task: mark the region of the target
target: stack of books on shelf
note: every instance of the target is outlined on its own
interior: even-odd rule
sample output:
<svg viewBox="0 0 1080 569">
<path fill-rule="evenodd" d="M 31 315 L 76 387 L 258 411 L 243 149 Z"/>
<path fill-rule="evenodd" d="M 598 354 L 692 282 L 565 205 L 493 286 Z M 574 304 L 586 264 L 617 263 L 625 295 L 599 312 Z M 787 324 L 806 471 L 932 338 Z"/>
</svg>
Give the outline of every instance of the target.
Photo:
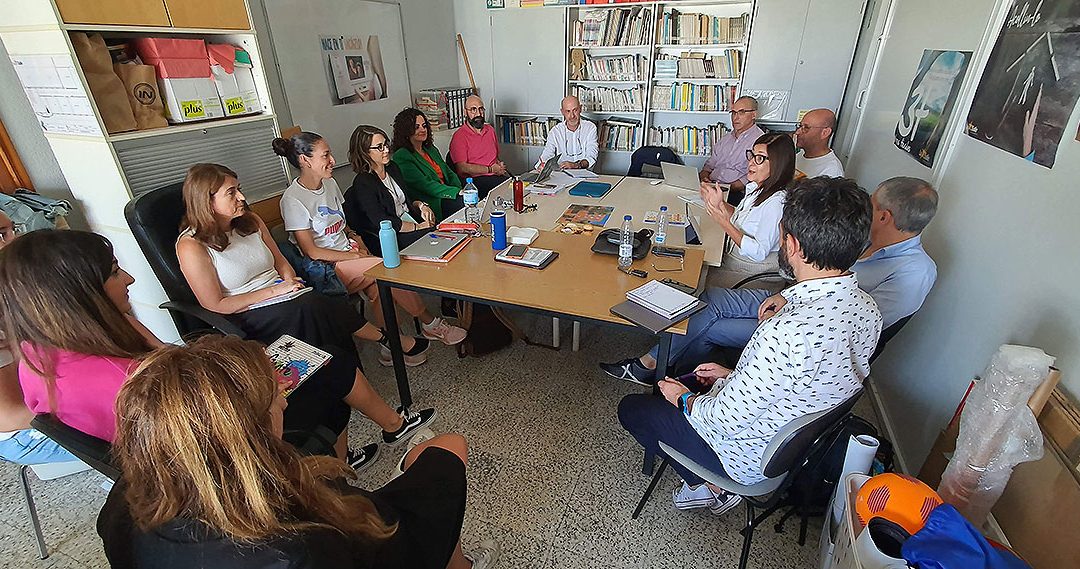
<svg viewBox="0 0 1080 569">
<path fill-rule="evenodd" d="M 417 92 L 414 102 L 416 107 L 424 113 L 428 120 L 432 130 L 444 130 L 450 128 L 456 128 L 464 124 L 466 119 L 465 104 L 465 99 L 474 93 L 471 88 L 444 87 L 440 88 L 425 89 Z"/>
<path fill-rule="evenodd" d="M 584 62 L 579 69 L 571 69 L 571 80 L 612 81 L 644 81 L 646 74 L 646 58 L 641 54 L 624 55 L 590 56 L 582 50 L 572 50 L 571 61 L 579 60 Z M 573 52 L 584 52 L 578 56 Z"/>
<path fill-rule="evenodd" d="M 742 50 L 732 49 L 726 49 L 721 53 L 714 53 L 710 55 L 703 52 L 683 52 L 677 56 L 664 54 L 659 54 L 656 62 L 657 68 L 656 78 L 673 78 L 670 73 L 673 62 L 676 72 L 675 78 L 701 78 L 736 79 L 740 77 L 743 59 Z M 658 73 L 662 62 L 665 68 L 665 73 L 663 77 Z"/>
<path fill-rule="evenodd" d="M 674 79 L 678 77 L 678 59 L 674 58 L 667 58 L 662 54 L 655 60 L 654 67 L 654 79 Z"/>
<path fill-rule="evenodd" d="M 600 149 L 611 150 L 627 151 L 636 150 L 639 146 L 639 139 L 641 135 L 641 123 L 637 121 L 630 121 L 614 119 L 609 119 L 600 123 L 598 130 L 598 140 Z"/>
<path fill-rule="evenodd" d="M 646 141 L 647 145 L 669 147 L 678 154 L 708 156 L 711 152 L 712 146 L 718 142 L 728 129 L 723 122 L 705 127 L 684 126 L 678 127 L 650 127 Z"/>
<path fill-rule="evenodd" d="M 670 84 L 654 85 L 652 89 L 652 110 L 694 111 L 724 111 L 729 110 L 734 101 L 736 90 L 736 85 L 704 85 L 681 82 L 674 82 Z"/>
<path fill-rule="evenodd" d="M 501 142 L 511 144 L 544 146 L 549 130 L 559 123 L 559 119 L 552 117 L 515 117 L 499 116 L 499 127 L 501 134 Z"/>
<path fill-rule="evenodd" d="M 642 86 L 624 89 L 604 87 L 588 87 L 576 85 L 571 88 L 571 94 L 578 97 L 584 110 L 592 112 L 642 112 L 644 108 L 645 90 Z"/>
<path fill-rule="evenodd" d="M 652 22 L 651 8 L 636 6 L 627 8 L 591 10 L 585 12 L 584 19 L 572 22 L 572 31 L 573 45 L 580 46 L 635 46 L 647 43 Z"/>
<path fill-rule="evenodd" d="M 687 45 L 744 43 L 750 16 L 747 12 L 738 17 L 721 17 L 695 13 L 684 13 L 674 9 L 663 13 L 661 25 L 661 43 L 666 44 Z"/>
</svg>

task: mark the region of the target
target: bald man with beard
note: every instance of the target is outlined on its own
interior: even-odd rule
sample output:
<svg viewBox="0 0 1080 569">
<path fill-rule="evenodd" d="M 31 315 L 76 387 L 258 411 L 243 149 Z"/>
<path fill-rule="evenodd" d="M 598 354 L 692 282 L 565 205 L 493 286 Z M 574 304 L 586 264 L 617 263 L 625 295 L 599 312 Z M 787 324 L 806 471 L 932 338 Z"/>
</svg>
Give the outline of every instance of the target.
<svg viewBox="0 0 1080 569">
<path fill-rule="evenodd" d="M 457 174 L 463 179 L 472 178 L 481 194 L 485 195 L 508 178 L 506 166 L 498 157 L 499 150 L 495 130 L 492 125 L 485 123 L 485 110 L 482 99 L 478 96 L 472 95 L 466 99 L 465 109 L 468 121 L 454 133 L 450 145 L 450 157 Z"/>
</svg>

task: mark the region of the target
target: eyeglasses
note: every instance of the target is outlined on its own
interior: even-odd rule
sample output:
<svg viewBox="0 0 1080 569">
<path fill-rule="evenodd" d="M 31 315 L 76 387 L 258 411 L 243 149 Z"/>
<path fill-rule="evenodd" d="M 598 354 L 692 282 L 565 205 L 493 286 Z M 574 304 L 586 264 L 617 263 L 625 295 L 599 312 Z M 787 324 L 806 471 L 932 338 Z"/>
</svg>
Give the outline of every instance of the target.
<svg viewBox="0 0 1080 569">
<path fill-rule="evenodd" d="M 827 127 L 821 126 L 808 125 L 803 123 L 799 123 L 794 130 L 797 132 L 817 128 L 822 129 Z"/>
<path fill-rule="evenodd" d="M 382 152 L 388 151 L 390 149 L 390 145 L 385 142 L 376 145 L 368 147 L 370 151 L 371 150 L 376 150 Z"/>
<path fill-rule="evenodd" d="M 751 150 L 746 150 L 746 157 L 748 162 L 752 162 L 758 165 L 762 164 L 768 160 L 768 156 L 764 154 L 756 154 Z"/>
<path fill-rule="evenodd" d="M 757 111 L 753 109 L 740 109 L 738 110 L 734 110 L 730 111 L 732 115 L 740 115 L 748 113 L 753 113 Z"/>
</svg>

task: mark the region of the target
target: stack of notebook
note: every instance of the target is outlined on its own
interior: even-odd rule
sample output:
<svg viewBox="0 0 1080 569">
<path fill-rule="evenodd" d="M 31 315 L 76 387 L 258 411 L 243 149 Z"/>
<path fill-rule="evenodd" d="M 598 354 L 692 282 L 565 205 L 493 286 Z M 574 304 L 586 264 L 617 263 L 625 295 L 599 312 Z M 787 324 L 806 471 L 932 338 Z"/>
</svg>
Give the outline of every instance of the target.
<svg viewBox="0 0 1080 569">
<path fill-rule="evenodd" d="M 400 251 L 400 255 L 402 259 L 444 263 L 449 261 L 466 246 L 471 236 L 467 234 L 434 231 L 419 238 L 412 244 Z"/>
<path fill-rule="evenodd" d="M 682 314 L 694 308 L 698 302 L 696 298 L 658 281 L 653 280 L 641 286 L 626 293 L 627 299 L 669 320 L 675 319 Z"/>
</svg>

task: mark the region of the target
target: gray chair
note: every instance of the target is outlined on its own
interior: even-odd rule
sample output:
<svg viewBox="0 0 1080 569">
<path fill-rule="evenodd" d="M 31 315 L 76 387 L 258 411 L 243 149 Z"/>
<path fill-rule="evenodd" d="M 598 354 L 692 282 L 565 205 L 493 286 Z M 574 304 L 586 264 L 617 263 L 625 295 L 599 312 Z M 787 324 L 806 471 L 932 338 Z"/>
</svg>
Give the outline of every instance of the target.
<svg viewBox="0 0 1080 569">
<path fill-rule="evenodd" d="M 812 452 L 820 441 L 829 439 L 828 435 L 852 409 L 860 396 L 861 391 L 842 403 L 832 408 L 807 415 L 792 421 L 782 428 L 766 447 L 762 460 L 764 481 L 749 486 L 740 484 L 723 475 L 708 470 L 661 441 L 659 445 L 665 457 L 632 515 L 636 520 L 654 490 L 669 462 L 674 460 L 706 481 L 728 492 L 742 496 L 746 507 L 746 525 L 741 531 L 743 538 L 739 569 L 746 569 L 754 529 L 783 505 L 788 489 Z M 755 514 L 755 509 L 761 510 L 761 514 Z"/>
</svg>

